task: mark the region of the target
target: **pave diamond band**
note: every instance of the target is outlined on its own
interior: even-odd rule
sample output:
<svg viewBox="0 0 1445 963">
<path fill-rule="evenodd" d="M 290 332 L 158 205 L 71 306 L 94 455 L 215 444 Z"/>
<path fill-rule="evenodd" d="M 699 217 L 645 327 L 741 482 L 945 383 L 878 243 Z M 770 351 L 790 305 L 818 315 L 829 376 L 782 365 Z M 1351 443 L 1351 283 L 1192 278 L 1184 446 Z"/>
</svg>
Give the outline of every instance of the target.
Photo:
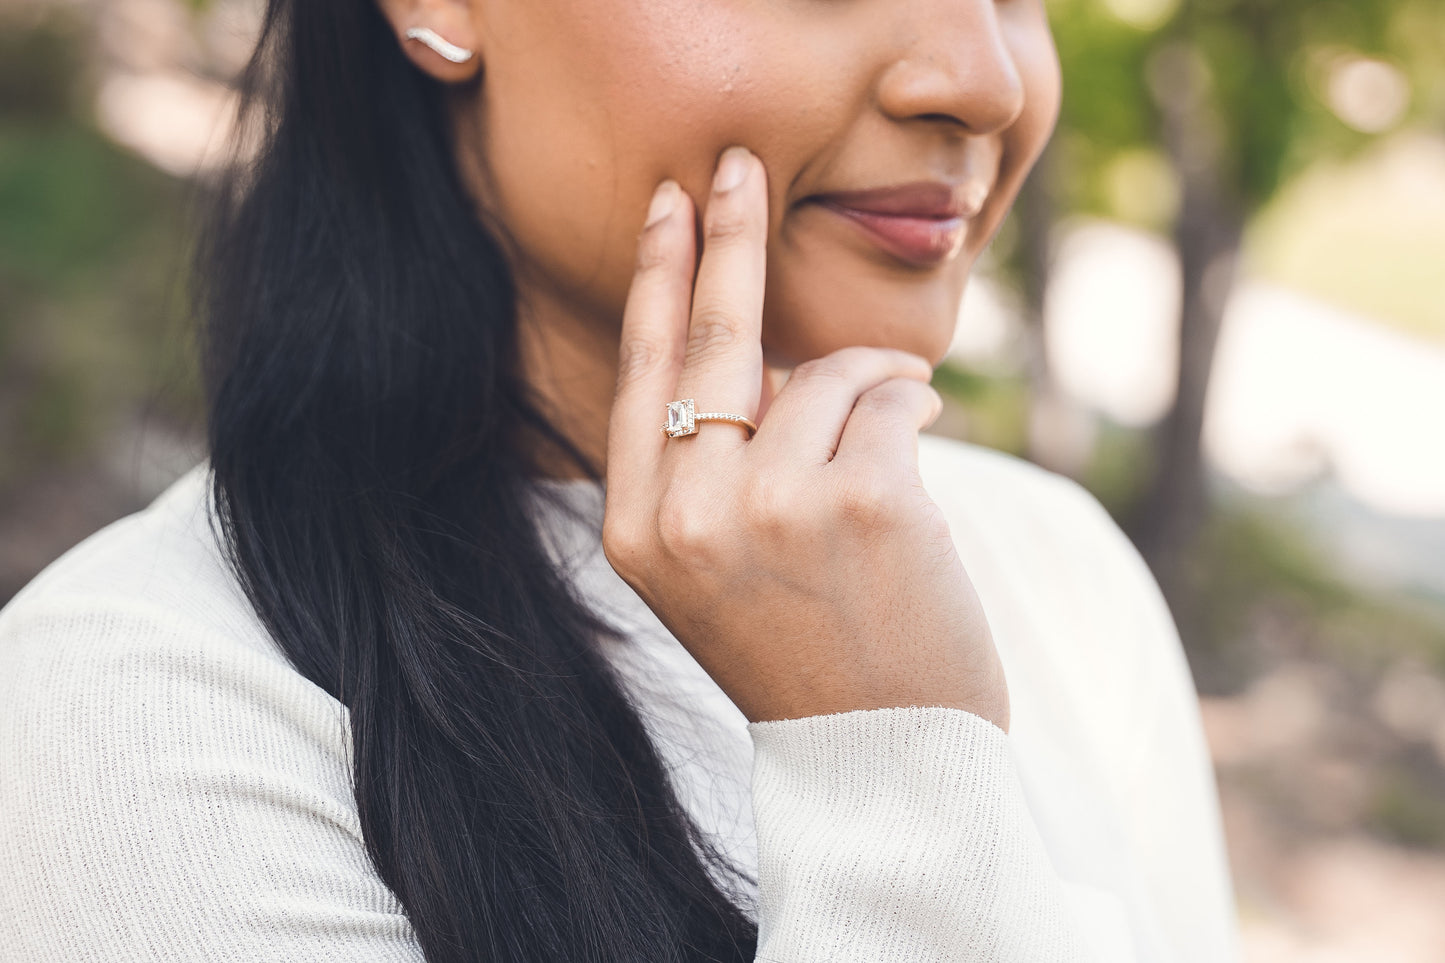
<svg viewBox="0 0 1445 963">
<path fill-rule="evenodd" d="M 748 429 L 749 437 L 757 430 L 756 425 L 746 417 L 737 414 L 714 412 L 696 412 L 694 399 L 685 399 L 668 403 L 666 407 L 667 421 L 659 430 L 673 438 L 697 433 L 699 423 L 705 421 L 728 422 L 738 424 Z"/>
</svg>

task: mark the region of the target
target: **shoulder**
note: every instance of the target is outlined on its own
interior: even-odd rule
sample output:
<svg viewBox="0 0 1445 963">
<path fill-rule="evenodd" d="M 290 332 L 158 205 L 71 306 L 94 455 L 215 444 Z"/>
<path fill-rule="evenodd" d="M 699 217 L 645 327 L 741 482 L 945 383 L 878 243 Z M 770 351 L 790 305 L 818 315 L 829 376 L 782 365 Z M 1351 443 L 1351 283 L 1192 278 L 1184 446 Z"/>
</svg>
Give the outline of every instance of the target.
<svg viewBox="0 0 1445 963">
<path fill-rule="evenodd" d="M 260 622 L 229 567 L 213 522 L 208 469 L 204 462 L 185 474 L 145 509 L 112 523 L 73 547 L 34 578 L 0 612 L 0 749 L 31 752 L 49 741 L 84 738 L 81 716 L 109 715 L 136 723 L 135 738 L 158 738 L 161 733 L 140 731 L 173 722 L 185 729 L 194 728 L 183 716 L 203 703 L 206 715 L 248 704 L 253 708 L 270 704 L 305 705 L 335 721 L 341 706 L 295 671 Z M 106 738 L 121 739 L 128 730 L 113 727 Z"/>
<path fill-rule="evenodd" d="M 343 718 L 341 705 L 298 673 L 265 630 L 229 567 L 211 519 L 209 474 L 204 462 L 185 474 L 145 509 L 112 523 L 70 549 L 33 579 L 0 612 L 0 771 L 39 767 L 32 775 L 43 778 L 86 758 L 80 744 L 102 745 L 116 757 L 175 749 L 184 741 L 194 749 L 236 734 L 238 722 L 287 719 L 293 728 L 305 717 L 313 731 L 290 734 L 336 746 L 331 730 Z"/>
<path fill-rule="evenodd" d="M 297 950 L 331 928 L 361 942 L 337 938 L 335 951 L 379 942 L 401 950 L 368 958 L 413 958 L 400 909 L 369 868 L 350 783 L 349 723 L 344 707 L 293 669 L 255 617 L 226 564 L 210 525 L 208 474 L 199 465 L 143 511 L 103 528 L 50 565 L 0 612 L 0 805 L 7 831 L 0 835 L 0 942 L 25 948 L 26 959 L 90 958 L 106 947 L 145 956 L 138 939 L 211 956 L 224 945 L 235 959 L 260 959 L 298 939 Z M 322 902 L 335 903 L 336 914 L 319 914 Z"/>
<path fill-rule="evenodd" d="M 1079 482 L 1007 453 L 973 444 L 924 435 L 920 439 L 920 471 L 925 487 L 947 520 L 958 553 L 989 614 L 1006 666 L 1022 676 L 1030 665 L 1053 673 L 1067 666 L 1070 684 L 1116 694 L 1121 702 L 1192 693 L 1192 684 L 1173 616 L 1155 578 L 1139 551 L 1098 499 Z"/>
<path fill-rule="evenodd" d="M 952 524 L 971 529 L 984 529 L 1017 543 L 1046 541 L 1055 549 L 1075 548 L 1085 551 L 1100 547 L 1127 554 L 1133 551 L 1131 543 L 1098 499 L 1078 481 L 1006 452 L 973 443 L 924 433 L 919 436 L 919 467 L 924 486 Z"/>
<path fill-rule="evenodd" d="M 1046 607 L 1061 600 L 1092 608 L 1107 604 L 1116 608 L 1122 601 L 1168 635 L 1176 632 L 1158 584 L 1138 550 L 1098 498 L 1078 481 L 1009 453 L 964 441 L 924 434 L 920 435 L 919 464 L 924 486 L 944 514 L 967 564 L 971 557 L 980 568 L 1012 567 L 1015 582 L 1026 577 L 1032 594 Z"/>
<path fill-rule="evenodd" d="M 302 680 L 260 621 L 231 568 L 214 513 L 209 466 L 204 460 L 178 478 L 146 508 L 109 524 L 70 549 L 45 568 L 0 611 L 0 691 L 8 678 L 46 673 L 45 693 L 67 685 L 83 685 L 85 667 L 145 667 L 151 671 L 199 664 L 256 677 L 265 676 L 291 684 Z"/>
<path fill-rule="evenodd" d="M 259 621 L 226 560 L 212 520 L 209 473 L 204 462 L 183 475 L 145 509 L 104 527 L 53 561 L 0 610 L 0 721 L 31 705 L 30 724 L 47 717 L 55 706 L 68 703 L 98 705 L 120 698 L 131 700 L 114 710 L 159 712 L 207 689 L 224 690 L 229 699 L 242 691 L 280 697 L 276 689 L 310 685 L 294 670 Z M 145 698 L 165 689 L 163 701 Z"/>
<path fill-rule="evenodd" d="M 937 483 L 946 486 L 963 483 L 1050 485 L 1065 477 L 1010 453 L 971 442 L 923 432 L 919 436 L 919 466 L 926 485 Z"/>
<path fill-rule="evenodd" d="M 150 613 L 156 618 L 188 621 L 213 633 L 243 638 L 254 637 L 257 626 L 250 606 L 228 566 L 214 520 L 211 497 L 211 478 L 207 463 L 201 462 L 181 476 L 146 508 L 102 528 L 61 555 L 26 585 L 0 612 L 0 629 L 15 621 L 37 621 L 42 613 L 75 613 L 99 609 Z M 5 649 L 0 649 L 0 663 L 8 657 Z"/>
</svg>

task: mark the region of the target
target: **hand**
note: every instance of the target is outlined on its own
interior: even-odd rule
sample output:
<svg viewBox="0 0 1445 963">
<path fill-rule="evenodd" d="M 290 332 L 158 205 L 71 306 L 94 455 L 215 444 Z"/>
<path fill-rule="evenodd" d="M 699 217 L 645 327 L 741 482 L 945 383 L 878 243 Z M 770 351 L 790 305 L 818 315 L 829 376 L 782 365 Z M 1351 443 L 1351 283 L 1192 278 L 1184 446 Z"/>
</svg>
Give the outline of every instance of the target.
<svg viewBox="0 0 1445 963">
<path fill-rule="evenodd" d="M 763 379 L 761 337 L 767 216 L 766 171 L 754 156 L 736 147 L 723 155 L 704 218 L 704 251 L 694 279 L 694 206 L 679 185 L 661 184 L 642 237 L 623 321 L 617 391 L 609 426 L 603 548 L 611 564 L 752 722 L 893 706 L 930 705 L 965 708 L 1007 730 L 1009 707 L 1004 675 L 981 605 L 955 550 L 946 522 L 920 482 L 917 433 L 936 418 L 941 406 L 926 358 L 891 349 L 852 346 L 798 366 L 770 403 L 754 437 L 741 425 L 705 421 L 695 435 L 670 439 L 660 431 L 668 401 L 695 397 L 699 411 L 737 412 L 757 422 Z"/>
</svg>

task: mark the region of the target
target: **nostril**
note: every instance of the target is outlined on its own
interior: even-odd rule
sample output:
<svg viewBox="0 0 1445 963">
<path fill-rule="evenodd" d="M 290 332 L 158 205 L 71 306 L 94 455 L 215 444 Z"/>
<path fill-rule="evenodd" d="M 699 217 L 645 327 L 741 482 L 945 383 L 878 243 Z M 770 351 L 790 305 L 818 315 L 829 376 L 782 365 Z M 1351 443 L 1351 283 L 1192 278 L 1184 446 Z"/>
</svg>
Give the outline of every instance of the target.
<svg viewBox="0 0 1445 963">
<path fill-rule="evenodd" d="M 948 122 L 957 125 L 961 127 L 966 126 L 959 118 L 951 114 L 945 113 L 928 113 L 919 115 L 919 119 L 927 120 Z"/>
</svg>

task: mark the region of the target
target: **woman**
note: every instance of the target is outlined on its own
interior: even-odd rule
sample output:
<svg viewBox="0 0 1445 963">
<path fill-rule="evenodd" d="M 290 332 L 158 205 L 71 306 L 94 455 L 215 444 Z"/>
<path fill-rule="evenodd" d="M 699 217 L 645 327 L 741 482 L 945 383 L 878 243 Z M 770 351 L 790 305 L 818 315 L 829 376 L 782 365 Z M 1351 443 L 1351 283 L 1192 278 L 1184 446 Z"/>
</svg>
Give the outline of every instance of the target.
<svg viewBox="0 0 1445 963">
<path fill-rule="evenodd" d="M 1178 636 L 1148 572 L 1100 506 L 1076 484 L 985 448 L 917 436 L 939 410 L 928 378 L 949 342 L 968 269 L 1000 223 L 1054 123 L 1059 77 L 1040 0 L 575 3 L 552 0 L 273 0 L 244 87 L 260 150 L 224 182 L 200 259 L 211 455 L 149 508 L 91 537 L 44 572 L 0 615 L 0 956 L 17 960 L 1228 960 L 1236 951 L 1214 788 Z"/>
</svg>

